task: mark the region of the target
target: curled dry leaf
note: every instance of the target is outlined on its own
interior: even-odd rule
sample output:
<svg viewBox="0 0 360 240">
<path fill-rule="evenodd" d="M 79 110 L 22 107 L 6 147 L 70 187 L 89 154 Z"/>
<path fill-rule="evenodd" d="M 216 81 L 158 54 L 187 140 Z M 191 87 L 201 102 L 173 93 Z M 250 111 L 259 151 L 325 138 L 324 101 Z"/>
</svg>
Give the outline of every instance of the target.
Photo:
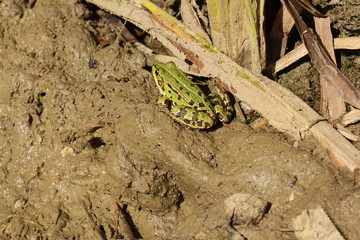
<svg viewBox="0 0 360 240">
<path fill-rule="evenodd" d="M 346 114 L 342 117 L 341 122 L 342 125 L 347 126 L 349 125 L 357 122 L 360 121 L 360 110 L 356 109 L 352 109 L 351 111 Z"/>
<path fill-rule="evenodd" d="M 349 130 L 345 128 L 345 127 L 340 124 L 337 124 L 336 126 L 339 133 L 343 135 L 346 138 L 352 141 L 356 142 L 360 140 L 360 136 L 358 136 L 354 134 Z"/>
<path fill-rule="evenodd" d="M 182 18 L 185 24 L 189 27 L 195 32 L 210 42 L 210 39 L 208 35 L 204 30 L 200 21 L 198 17 L 198 13 L 194 10 L 193 5 L 194 4 L 196 4 L 196 2 L 192 3 L 188 0 L 181 0 L 181 5 L 180 10 Z"/>
</svg>

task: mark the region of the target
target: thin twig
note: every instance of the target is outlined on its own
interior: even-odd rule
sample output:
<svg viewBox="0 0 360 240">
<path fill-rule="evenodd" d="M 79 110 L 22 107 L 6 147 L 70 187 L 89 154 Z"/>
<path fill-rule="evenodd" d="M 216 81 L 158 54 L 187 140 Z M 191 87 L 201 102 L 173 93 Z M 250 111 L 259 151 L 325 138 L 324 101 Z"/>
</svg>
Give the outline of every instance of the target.
<svg viewBox="0 0 360 240">
<path fill-rule="evenodd" d="M 296 48 L 286 54 L 281 58 L 267 67 L 265 71 L 273 73 L 276 73 L 284 69 L 297 61 L 308 54 L 308 52 L 304 44 L 301 44 Z M 356 50 L 360 49 L 360 37 L 348 37 L 346 38 L 335 38 L 334 41 L 334 48 L 337 49 L 345 49 Z"/>
</svg>

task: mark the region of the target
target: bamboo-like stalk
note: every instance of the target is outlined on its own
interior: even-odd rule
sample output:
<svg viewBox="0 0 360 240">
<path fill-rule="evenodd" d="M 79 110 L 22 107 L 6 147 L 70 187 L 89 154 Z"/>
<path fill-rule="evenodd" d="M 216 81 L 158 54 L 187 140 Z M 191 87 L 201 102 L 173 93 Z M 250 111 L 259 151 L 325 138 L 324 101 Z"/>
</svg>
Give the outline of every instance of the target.
<svg viewBox="0 0 360 240">
<path fill-rule="evenodd" d="M 260 32 L 259 15 L 259 8 L 263 7 L 262 0 L 257 1 L 245 0 L 232 0 L 228 1 L 220 0 L 207 0 L 209 19 L 211 30 L 211 35 L 214 46 L 218 48 L 236 62 L 242 66 L 249 68 L 253 71 L 259 73 L 261 72 L 260 47 Z"/>
</svg>

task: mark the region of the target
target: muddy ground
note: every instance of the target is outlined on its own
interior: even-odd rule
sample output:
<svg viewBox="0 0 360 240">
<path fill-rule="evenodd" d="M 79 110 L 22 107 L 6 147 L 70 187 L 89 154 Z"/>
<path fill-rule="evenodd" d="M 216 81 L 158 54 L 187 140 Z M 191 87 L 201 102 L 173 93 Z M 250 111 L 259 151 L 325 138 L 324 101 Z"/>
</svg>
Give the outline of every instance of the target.
<svg viewBox="0 0 360 240">
<path fill-rule="evenodd" d="M 325 154 L 314 144 L 296 149 L 281 135 L 268 130 L 252 130 L 235 119 L 231 124 L 208 131 L 197 131 L 186 128 L 173 121 L 156 102 L 159 93 L 145 63 L 145 57 L 128 43 L 116 41 L 106 47 L 99 44 L 95 37 L 100 33 L 117 34 L 99 18 L 94 28 L 93 10 L 75 1 L 9 1 L 0 1 L 0 239 L 121 239 L 130 237 L 123 222 L 128 222 L 136 238 L 151 239 L 258 239 L 295 239 L 292 219 L 303 211 L 319 206 L 323 208 L 346 239 L 360 239 L 360 190 L 349 177 L 335 168 Z M 230 226 L 232 220 L 221 210 L 225 199 L 237 193 L 247 194 L 263 203 L 262 215 L 236 228 Z"/>
</svg>

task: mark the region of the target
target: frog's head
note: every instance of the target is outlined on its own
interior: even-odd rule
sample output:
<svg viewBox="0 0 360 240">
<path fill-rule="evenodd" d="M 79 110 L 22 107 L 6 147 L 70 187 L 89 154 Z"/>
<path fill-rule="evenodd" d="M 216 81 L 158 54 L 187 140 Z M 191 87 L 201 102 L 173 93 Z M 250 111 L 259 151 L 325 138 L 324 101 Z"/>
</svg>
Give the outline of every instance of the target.
<svg viewBox="0 0 360 240">
<path fill-rule="evenodd" d="M 163 88 L 164 83 L 163 76 L 162 71 L 163 73 L 162 63 L 157 63 L 152 66 L 152 74 L 154 78 L 155 82 L 157 86 L 160 90 L 160 92 Z"/>
<path fill-rule="evenodd" d="M 176 68 L 176 66 L 173 62 L 169 62 L 165 63 L 157 62 L 159 63 L 155 63 L 152 67 L 152 74 L 154 78 L 156 84 L 161 92 L 162 94 L 164 91 L 164 85 L 166 81 L 167 78 L 169 78 L 169 73 L 171 73 L 172 69 Z"/>
</svg>

